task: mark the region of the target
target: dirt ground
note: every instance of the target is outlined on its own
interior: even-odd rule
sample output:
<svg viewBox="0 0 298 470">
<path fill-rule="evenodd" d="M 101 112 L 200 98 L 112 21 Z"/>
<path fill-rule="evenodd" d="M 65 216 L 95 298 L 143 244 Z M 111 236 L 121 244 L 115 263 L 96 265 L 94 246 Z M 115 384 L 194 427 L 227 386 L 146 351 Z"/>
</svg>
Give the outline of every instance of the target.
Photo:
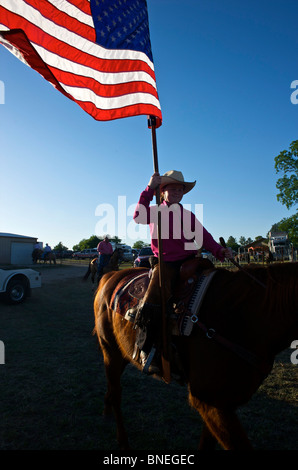
<svg viewBox="0 0 298 470">
<path fill-rule="evenodd" d="M 75 278 L 83 278 L 88 269 L 88 265 L 68 265 L 64 264 L 48 265 L 39 264 L 32 266 L 32 270 L 33 269 L 40 272 L 42 276 L 42 285 L 43 285 L 59 280 L 65 280 Z"/>
</svg>

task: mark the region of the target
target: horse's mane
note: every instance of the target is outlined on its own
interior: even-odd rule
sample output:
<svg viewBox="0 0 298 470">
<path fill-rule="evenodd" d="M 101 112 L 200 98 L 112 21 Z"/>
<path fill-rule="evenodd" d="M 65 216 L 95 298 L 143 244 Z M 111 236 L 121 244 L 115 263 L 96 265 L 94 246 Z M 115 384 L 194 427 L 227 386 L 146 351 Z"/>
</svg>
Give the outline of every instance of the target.
<svg viewBox="0 0 298 470">
<path fill-rule="evenodd" d="M 265 267 L 256 265 L 248 265 L 241 270 L 226 272 L 226 277 L 233 285 L 239 279 L 246 280 L 245 284 L 251 295 L 256 295 L 256 288 L 261 289 L 263 287 L 258 287 L 257 283 L 250 282 L 248 277 L 242 270 L 246 271 L 266 285 L 263 298 L 267 308 L 272 314 L 275 312 L 290 311 L 294 311 L 298 312 L 298 263 L 288 262 L 284 263 L 277 263 Z M 225 271 L 222 267 L 217 269 Z M 257 291 L 261 293 L 263 291 Z"/>
<path fill-rule="evenodd" d="M 273 311 L 279 312 L 284 311 L 293 311 L 298 312 L 298 263 L 280 263 L 275 265 L 271 265 L 267 268 L 268 272 L 267 283 L 268 283 L 266 300 Z"/>
<path fill-rule="evenodd" d="M 255 266 L 246 268 L 251 274 L 262 281 L 266 286 L 266 292 L 264 300 L 270 312 L 275 312 L 279 313 L 285 311 L 298 311 L 298 263 L 288 262 L 290 263 L 278 263 L 270 265 L 267 267 L 259 267 Z"/>
</svg>

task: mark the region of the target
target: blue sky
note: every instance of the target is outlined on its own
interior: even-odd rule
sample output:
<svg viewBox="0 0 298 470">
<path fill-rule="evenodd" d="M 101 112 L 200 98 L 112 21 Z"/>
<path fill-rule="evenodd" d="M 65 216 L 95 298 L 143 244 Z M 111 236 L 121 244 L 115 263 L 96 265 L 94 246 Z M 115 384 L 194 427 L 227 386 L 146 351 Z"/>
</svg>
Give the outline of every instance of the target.
<svg viewBox="0 0 298 470">
<path fill-rule="evenodd" d="M 156 131 L 160 174 L 172 169 L 181 170 L 188 181 L 198 180 L 196 186 L 183 200 L 194 210 L 196 204 L 203 204 L 203 224 L 215 238 L 266 236 L 272 224 L 293 214 L 277 201 L 276 176 L 273 158 L 297 139 L 298 105 L 291 103 L 291 83 L 298 78 L 298 39 L 297 26 L 298 4 L 293 0 L 263 0 L 244 2 L 229 0 L 148 0 L 151 41 L 158 89 L 163 115 L 163 125 Z M 60 241 L 69 248 L 84 238 L 109 232 L 131 246 L 138 239 L 146 240 L 131 222 L 131 212 L 153 171 L 151 136 L 146 117 L 142 116 L 106 122 L 96 121 L 56 90 L 37 73 L 19 61 L 4 48 L 0 46 L 0 80 L 4 88 L 4 98 L 0 105 L 0 231 L 33 236 L 53 246 Z M 116 212 L 115 233 L 104 227 L 100 211 L 105 207 Z"/>
</svg>

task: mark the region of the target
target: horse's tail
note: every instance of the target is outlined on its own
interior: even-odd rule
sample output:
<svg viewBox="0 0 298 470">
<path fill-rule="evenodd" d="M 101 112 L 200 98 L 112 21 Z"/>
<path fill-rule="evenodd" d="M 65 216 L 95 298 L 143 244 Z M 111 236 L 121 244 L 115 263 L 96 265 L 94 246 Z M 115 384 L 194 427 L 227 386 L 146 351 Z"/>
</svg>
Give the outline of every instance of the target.
<svg viewBox="0 0 298 470">
<path fill-rule="evenodd" d="M 85 281 L 87 280 L 91 272 L 90 263 L 89 263 L 87 272 L 85 274 L 82 280 Z"/>
</svg>

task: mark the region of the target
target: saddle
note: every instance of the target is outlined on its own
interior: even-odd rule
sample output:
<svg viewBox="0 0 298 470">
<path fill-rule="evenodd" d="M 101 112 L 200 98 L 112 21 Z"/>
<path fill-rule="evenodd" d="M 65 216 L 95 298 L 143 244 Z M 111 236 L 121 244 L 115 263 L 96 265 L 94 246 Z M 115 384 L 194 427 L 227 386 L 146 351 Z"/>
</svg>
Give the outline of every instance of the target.
<svg viewBox="0 0 298 470">
<path fill-rule="evenodd" d="M 150 273 L 147 268 L 142 271 L 138 270 L 137 273 L 133 272 L 123 278 L 116 287 L 111 298 L 110 307 L 117 313 L 129 320 L 133 321 L 133 318 L 129 318 L 126 314 L 128 310 L 138 305 L 139 301 L 143 298 L 148 287 L 150 279 L 149 276 Z"/>
<path fill-rule="evenodd" d="M 208 260 L 198 258 L 194 258 L 183 263 L 180 269 L 180 276 L 175 294 L 170 301 L 169 304 L 172 334 L 186 336 L 190 335 L 193 327 L 197 320 L 197 313 L 202 303 L 210 283 L 216 271 L 213 264 Z M 131 314 L 130 309 L 137 306 L 144 296 L 148 287 L 150 280 L 150 271 L 144 268 L 144 271 L 129 274 L 119 282 L 111 298 L 110 306 L 114 311 L 122 316 L 129 321 L 134 322 L 135 318 L 135 314 Z"/>
<path fill-rule="evenodd" d="M 247 350 L 237 343 L 231 338 L 227 338 L 216 331 L 219 325 L 218 318 L 214 317 L 210 319 L 208 311 L 208 323 L 212 323 L 212 327 L 206 325 L 199 318 L 199 311 L 209 286 L 213 278 L 218 271 L 214 267 L 212 263 L 207 260 L 202 260 L 194 258 L 182 265 L 180 271 L 180 278 L 175 293 L 170 302 L 169 323 L 171 336 L 189 336 L 191 333 L 195 324 L 204 332 L 207 338 L 213 339 L 224 347 L 235 353 L 239 357 L 258 369 L 265 377 L 268 375 L 268 367 L 262 363 L 258 357 L 253 353 Z M 131 273 L 122 280 L 116 288 L 112 297 L 110 307 L 116 312 L 121 315 L 127 320 L 133 322 L 135 321 L 135 317 L 129 315 L 129 309 L 137 305 L 144 295 L 148 287 L 150 280 L 150 271 L 147 269 L 142 272 Z M 174 366 L 174 373 L 170 373 L 175 379 L 182 383 L 184 382 L 184 373 L 180 358 L 175 346 L 175 340 L 171 344 L 171 366 Z"/>
<path fill-rule="evenodd" d="M 180 270 L 180 281 L 173 299 L 173 311 L 171 315 L 172 321 L 172 335 L 178 335 L 189 336 L 191 333 L 194 325 L 198 320 L 199 311 L 211 281 L 216 273 L 213 263 L 208 260 L 197 258 L 184 262 Z"/>
</svg>

